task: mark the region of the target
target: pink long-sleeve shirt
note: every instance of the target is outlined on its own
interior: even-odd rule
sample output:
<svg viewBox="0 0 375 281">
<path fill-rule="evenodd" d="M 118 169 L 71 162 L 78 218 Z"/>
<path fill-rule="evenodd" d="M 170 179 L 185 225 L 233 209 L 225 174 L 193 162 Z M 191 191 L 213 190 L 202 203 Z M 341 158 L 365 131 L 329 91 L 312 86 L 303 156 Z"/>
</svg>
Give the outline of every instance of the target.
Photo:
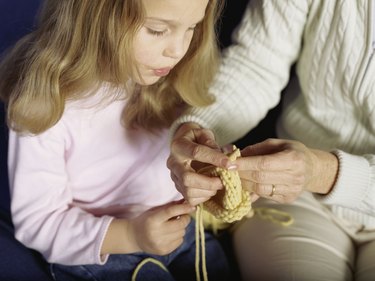
<svg viewBox="0 0 375 281">
<path fill-rule="evenodd" d="M 100 255 L 100 248 L 109 224 L 114 217 L 134 217 L 152 207 L 183 198 L 174 186 L 166 165 L 166 160 L 169 154 L 168 137 L 166 129 L 156 135 L 139 129 L 135 130 L 125 129 L 121 124 L 121 116 L 126 100 L 117 100 L 98 105 L 101 96 L 113 94 L 113 90 L 108 87 L 102 86 L 94 97 L 84 100 L 67 103 L 63 116 L 56 125 L 39 135 L 22 135 L 10 130 L 9 139 L 9 171 L 11 198 L 11 209 L 16 238 L 28 247 L 38 250 L 50 262 L 72 265 L 83 264 L 100 264 L 106 261 Z"/>
</svg>

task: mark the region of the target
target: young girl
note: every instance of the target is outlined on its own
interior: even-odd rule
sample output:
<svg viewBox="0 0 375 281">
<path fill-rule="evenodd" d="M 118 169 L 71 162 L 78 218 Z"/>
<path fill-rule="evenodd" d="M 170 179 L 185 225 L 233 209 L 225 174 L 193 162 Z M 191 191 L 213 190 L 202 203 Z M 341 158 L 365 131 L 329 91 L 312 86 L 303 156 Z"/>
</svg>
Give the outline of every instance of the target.
<svg viewBox="0 0 375 281">
<path fill-rule="evenodd" d="M 216 67 L 217 51 L 214 25 L 219 9 L 218 0 L 114 0 L 110 1 L 92 0 L 68 0 L 60 1 L 46 0 L 37 29 L 21 40 L 1 65 L 0 91 L 2 100 L 6 102 L 9 128 L 9 170 L 12 202 L 11 208 L 16 238 L 28 247 L 38 250 L 51 264 L 51 270 L 55 280 L 179 280 L 193 280 L 195 276 L 195 245 L 194 226 L 189 220 L 194 208 L 181 200 L 182 196 L 176 190 L 165 164 L 169 153 L 167 127 L 187 105 L 201 106 L 211 103 L 211 98 L 205 94 Z M 225 256 L 217 241 L 207 234 L 205 241 L 208 277 L 214 280 L 226 279 L 228 269 Z"/>
</svg>

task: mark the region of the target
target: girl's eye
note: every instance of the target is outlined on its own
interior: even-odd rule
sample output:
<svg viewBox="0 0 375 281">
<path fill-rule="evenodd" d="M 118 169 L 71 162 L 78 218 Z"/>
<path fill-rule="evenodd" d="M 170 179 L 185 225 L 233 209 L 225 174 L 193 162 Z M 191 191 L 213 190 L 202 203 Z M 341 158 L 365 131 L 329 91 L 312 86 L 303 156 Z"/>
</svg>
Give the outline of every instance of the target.
<svg viewBox="0 0 375 281">
<path fill-rule="evenodd" d="M 167 32 L 166 30 L 160 31 L 155 30 L 148 28 L 147 29 L 148 33 L 155 36 L 162 36 Z"/>
</svg>

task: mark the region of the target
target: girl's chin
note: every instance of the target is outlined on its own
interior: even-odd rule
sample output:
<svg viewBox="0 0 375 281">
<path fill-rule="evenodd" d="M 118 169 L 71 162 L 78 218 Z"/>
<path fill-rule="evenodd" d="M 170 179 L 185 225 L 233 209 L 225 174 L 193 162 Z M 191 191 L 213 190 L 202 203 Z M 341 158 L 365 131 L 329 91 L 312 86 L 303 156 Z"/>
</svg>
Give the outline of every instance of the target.
<svg viewBox="0 0 375 281">
<path fill-rule="evenodd" d="M 138 79 L 140 78 L 135 79 L 135 82 L 140 85 L 144 86 L 148 86 L 152 85 L 156 83 L 160 80 L 161 77 L 153 76 L 155 77 L 143 77 L 143 79 Z"/>
</svg>

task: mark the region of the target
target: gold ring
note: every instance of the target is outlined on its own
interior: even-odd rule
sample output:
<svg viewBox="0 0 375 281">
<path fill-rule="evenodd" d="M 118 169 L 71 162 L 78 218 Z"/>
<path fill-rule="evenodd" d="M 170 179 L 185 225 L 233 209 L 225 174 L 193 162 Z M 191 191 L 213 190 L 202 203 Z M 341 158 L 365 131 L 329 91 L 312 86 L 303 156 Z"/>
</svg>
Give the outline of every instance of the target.
<svg viewBox="0 0 375 281">
<path fill-rule="evenodd" d="M 275 194 L 276 188 L 276 187 L 273 183 L 272 185 L 272 190 L 269 196 L 271 197 Z"/>
</svg>

